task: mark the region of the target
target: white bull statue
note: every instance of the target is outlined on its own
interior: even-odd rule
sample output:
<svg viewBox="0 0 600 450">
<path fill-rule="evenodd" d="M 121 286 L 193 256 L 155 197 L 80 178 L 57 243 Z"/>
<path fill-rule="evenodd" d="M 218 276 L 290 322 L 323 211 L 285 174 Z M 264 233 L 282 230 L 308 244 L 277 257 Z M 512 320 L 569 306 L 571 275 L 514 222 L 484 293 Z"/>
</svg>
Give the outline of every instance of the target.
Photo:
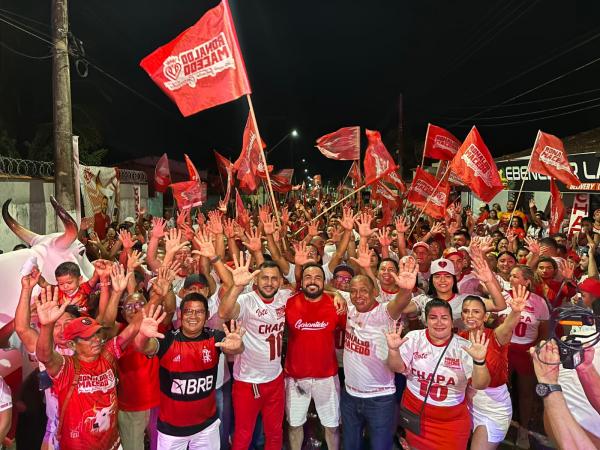
<svg viewBox="0 0 600 450">
<path fill-rule="evenodd" d="M 78 226 L 76 222 L 56 200 L 52 195 L 50 201 L 57 215 L 64 224 L 64 232 L 53 233 L 48 235 L 39 235 L 25 228 L 9 215 L 8 209 L 11 199 L 6 200 L 2 208 L 2 216 L 8 227 L 23 241 L 28 244 L 31 248 L 8 252 L 0 255 L 0 289 L 2 293 L 2 300 L 0 304 L 0 328 L 4 327 L 13 320 L 21 289 L 21 278 L 20 271 L 24 264 L 30 257 L 35 256 L 40 272 L 49 283 L 56 284 L 54 272 L 57 266 L 66 261 L 73 262 L 79 265 L 83 278 L 87 280 L 93 275 L 94 267 L 86 257 L 84 245 L 77 240 Z"/>
</svg>

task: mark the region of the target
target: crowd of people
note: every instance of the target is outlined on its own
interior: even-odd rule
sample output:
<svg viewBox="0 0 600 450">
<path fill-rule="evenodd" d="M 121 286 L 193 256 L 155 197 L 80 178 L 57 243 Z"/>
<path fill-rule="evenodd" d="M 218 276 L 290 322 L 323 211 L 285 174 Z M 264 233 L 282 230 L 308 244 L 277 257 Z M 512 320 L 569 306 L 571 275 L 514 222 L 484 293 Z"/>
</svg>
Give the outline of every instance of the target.
<svg viewBox="0 0 600 450">
<path fill-rule="evenodd" d="M 595 324 L 550 324 L 554 309 L 575 304 L 589 310 L 600 298 L 597 263 L 600 240 L 600 208 L 572 235 L 548 233 L 548 222 L 532 199 L 526 212 L 515 209 L 515 203 L 482 205 L 477 213 L 459 204 L 450 205 L 444 218 L 436 221 L 407 206 L 387 224 L 378 208 L 352 200 L 325 211 L 336 200 L 319 191 L 309 199 L 293 198 L 277 206 L 257 205 L 236 213 L 221 201 L 215 210 L 184 210 L 175 216 L 151 217 L 143 211 L 120 224 L 112 223 L 104 210 L 98 217 L 81 220 L 79 237 L 96 272 L 85 281 L 76 263 L 64 262 L 55 269 L 56 285 L 46 282 L 35 265 L 24 273 L 14 327 L 27 353 L 40 365 L 22 385 L 16 443 L 18 449 L 225 449 L 301 450 L 305 438 L 305 425 L 314 405 L 327 449 L 494 449 L 506 438 L 512 420 L 518 423 L 515 445 L 528 449 L 536 394 L 542 398 L 546 434 L 562 449 L 600 449 L 600 357 L 595 357 L 595 345 L 585 345 L 596 333 Z M 581 363 L 574 369 L 563 368 L 557 339 L 576 334 L 582 343 Z M 10 397 L 0 385 L 0 432 L 7 433 L 4 409 L 10 410 Z"/>
</svg>

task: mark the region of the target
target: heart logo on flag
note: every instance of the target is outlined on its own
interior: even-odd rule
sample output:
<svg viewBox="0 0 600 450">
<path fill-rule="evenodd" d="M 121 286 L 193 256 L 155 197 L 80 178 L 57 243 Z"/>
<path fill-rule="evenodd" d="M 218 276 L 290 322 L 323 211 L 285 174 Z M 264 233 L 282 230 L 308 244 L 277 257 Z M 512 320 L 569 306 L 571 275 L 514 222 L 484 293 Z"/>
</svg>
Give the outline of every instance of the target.
<svg viewBox="0 0 600 450">
<path fill-rule="evenodd" d="M 181 64 L 176 57 L 170 57 L 165 60 L 163 64 L 164 65 L 163 72 L 166 77 L 173 81 L 177 80 L 182 69 L 182 65 Z"/>
<path fill-rule="evenodd" d="M 442 268 L 445 268 L 447 266 L 447 262 L 446 261 L 442 261 L 437 264 Z"/>
</svg>

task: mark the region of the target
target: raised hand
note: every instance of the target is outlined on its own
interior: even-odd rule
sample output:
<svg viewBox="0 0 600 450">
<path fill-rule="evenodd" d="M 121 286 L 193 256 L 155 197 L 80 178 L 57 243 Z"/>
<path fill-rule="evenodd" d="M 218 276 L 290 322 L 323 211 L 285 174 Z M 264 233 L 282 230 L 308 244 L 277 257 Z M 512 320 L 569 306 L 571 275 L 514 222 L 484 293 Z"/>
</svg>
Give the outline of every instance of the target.
<svg viewBox="0 0 600 450">
<path fill-rule="evenodd" d="M 33 290 L 36 285 L 38 284 L 41 274 L 37 266 L 33 266 L 33 267 L 29 275 L 23 276 L 21 279 L 22 288 L 24 289 Z"/>
<path fill-rule="evenodd" d="M 93 226 L 94 224 L 94 218 L 92 217 L 83 217 L 81 220 L 80 226 L 80 230 L 87 230 Z"/>
<path fill-rule="evenodd" d="M 514 312 L 521 313 L 524 309 L 526 305 L 530 294 L 526 286 L 518 285 L 512 288 L 512 298 L 506 300 L 506 302 Z"/>
<path fill-rule="evenodd" d="M 241 349 L 243 344 L 242 338 L 245 333 L 245 329 L 237 324 L 236 320 L 231 320 L 229 328 L 223 323 L 223 329 L 225 333 L 225 338 L 220 342 L 215 343 L 215 346 L 220 348 L 225 351 L 231 352 L 235 352 Z"/>
<path fill-rule="evenodd" d="M 229 239 L 233 238 L 235 235 L 235 227 L 234 229 L 235 222 L 232 218 L 228 218 L 226 220 L 225 218 L 224 228 L 224 232 L 225 236 Z"/>
<path fill-rule="evenodd" d="M 260 205 L 259 211 L 258 218 L 259 216 L 259 221 L 264 223 L 269 215 L 271 214 L 270 209 L 271 208 L 267 205 L 262 205 L 261 207 Z"/>
<path fill-rule="evenodd" d="M 376 233 L 378 239 L 382 247 L 384 247 L 389 246 L 392 242 L 391 236 L 389 235 L 385 229 L 381 229 L 383 230 L 377 230 Z"/>
<path fill-rule="evenodd" d="M 357 214 L 357 218 L 354 219 L 358 227 L 358 231 L 361 238 L 367 238 L 376 230 L 369 227 L 374 217 L 369 213 L 360 213 L 362 214 Z"/>
<path fill-rule="evenodd" d="M 142 253 L 136 250 L 133 250 L 131 254 L 128 256 L 127 263 L 127 271 L 129 272 L 134 271 L 137 267 L 141 266 L 142 263 L 145 257 Z"/>
<path fill-rule="evenodd" d="M 235 268 L 233 268 L 226 266 L 229 271 L 231 272 L 233 280 L 235 286 L 240 287 L 245 286 L 251 282 L 260 272 L 260 270 L 257 270 L 252 273 L 249 272 L 249 268 L 252 257 L 250 255 L 244 262 L 244 252 L 240 251 L 239 260 L 234 254 L 233 256 Z"/>
<path fill-rule="evenodd" d="M 359 245 L 357 252 L 357 258 L 351 257 L 349 258 L 353 261 L 360 267 L 366 269 L 370 267 L 371 261 L 371 257 L 374 253 L 375 250 L 369 249 L 367 242 L 362 241 Z"/>
<path fill-rule="evenodd" d="M 352 209 L 349 207 L 344 207 L 342 217 L 339 223 L 344 229 L 345 230 L 352 230 L 354 227 L 354 217 L 352 213 Z"/>
<path fill-rule="evenodd" d="M 331 242 L 336 243 L 336 244 L 341 241 L 342 235 L 342 229 L 344 228 L 338 227 L 336 229 L 335 227 L 332 233 Z"/>
<path fill-rule="evenodd" d="M 397 217 L 394 223 L 397 233 L 405 234 L 409 229 L 410 223 L 409 219 L 406 217 Z"/>
<path fill-rule="evenodd" d="M 308 255 L 308 251 L 307 246 L 305 242 L 301 241 L 301 242 L 292 244 L 295 251 L 294 260 L 294 264 L 301 267 L 309 261 Z"/>
<path fill-rule="evenodd" d="M 110 261 L 102 259 L 99 259 L 92 262 L 95 268 L 95 271 L 101 280 L 106 280 L 110 277 L 111 270 L 113 263 Z"/>
<path fill-rule="evenodd" d="M 188 224 L 190 220 L 190 218 L 191 208 L 189 208 L 181 210 L 177 217 L 176 222 L 178 227 L 180 227 L 184 224 Z"/>
<path fill-rule="evenodd" d="M 52 324 L 56 322 L 64 312 L 66 308 L 70 303 L 66 300 L 61 307 L 58 303 L 58 295 L 59 291 L 58 287 L 48 286 L 41 291 L 37 301 L 37 313 L 40 324 L 45 325 Z"/>
<path fill-rule="evenodd" d="M 170 229 L 167 234 L 165 238 L 165 252 L 168 253 L 173 254 L 175 253 L 187 245 L 188 242 L 181 242 L 182 233 L 181 230 L 175 229 Z"/>
<path fill-rule="evenodd" d="M 410 256 L 404 256 L 399 262 L 399 270 L 397 275 L 392 272 L 390 274 L 394 280 L 396 284 L 400 289 L 409 290 L 413 290 L 416 284 L 417 277 L 418 271 L 418 265 L 414 257 Z"/>
<path fill-rule="evenodd" d="M 124 267 L 120 264 L 116 263 L 112 265 L 110 272 L 111 284 L 114 292 L 123 292 L 127 287 L 129 279 L 133 276 L 133 272 L 125 273 Z"/>
<path fill-rule="evenodd" d="M 200 255 L 211 259 L 216 256 L 216 251 L 212 241 L 208 233 L 201 228 L 199 228 L 194 238 L 194 242 L 196 243 L 198 250 L 197 250 Z"/>
<path fill-rule="evenodd" d="M 526 245 L 526 249 L 527 247 L 529 251 L 534 254 L 540 254 L 541 250 L 540 246 L 538 241 L 532 237 L 528 236 L 525 239 Z"/>
<path fill-rule="evenodd" d="M 486 337 L 484 332 L 480 330 L 476 330 L 469 333 L 469 341 L 471 342 L 471 346 L 462 348 L 475 360 L 480 362 L 485 360 L 489 341 Z"/>
<path fill-rule="evenodd" d="M 165 231 L 166 221 L 162 218 L 155 217 L 152 219 L 152 223 L 151 238 L 159 239 L 163 237 L 165 235 Z"/>
<path fill-rule="evenodd" d="M 481 251 L 478 247 L 473 247 L 471 254 L 471 258 L 473 273 L 481 282 L 486 283 L 493 282 L 494 277 L 495 277 L 485 257 Z"/>
<path fill-rule="evenodd" d="M 575 264 L 573 261 L 569 260 L 565 261 L 566 260 L 559 260 L 558 263 L 559 269 L 561 273 L 566 280 L 572 280 L 575 268 Z"/>
<path fill-rule="evenodd" d="M 160 297 L 163 297 L 167 295 L 170 289 L 175 273 L 171 271 L 169 267 L 161 266 L 158 270 L 157 276 L 154 281 L 152 285 L 152 289 L 154 293 Z"/>
<path fill-rule="evenodd" d="M 289 223 L 290 218 L 288 208 L 288 206 L 286 205 L 282 207 L 281 212 L 281 221 L 282 225 L 285 224 Z"/>
<path fill-rule="evenodd" d="M 318 227 L 318 223 L 316 220 L 312 220 L 313 221 L 310 221 L 307 230 L 308 228 L 308 235 L 311 236 L 316 236 L 319 234 Z"/>
<path fill-rule="evenodd" d="M 385 334 L 388 347 L 391 350 L 397 350 L 407 341 L 407 337 L 402 338 L 401 336 L 403 328 L 402 324 L 398 325 L 395 320 L 387 332 Z"/>
<path fill-rule="evenodd" d="M 123 249 L 127 251 L 132 248 L 137 240 L 133 240 L 132 237 L 131 233 L 127 230 L 123 229 L 118 232 L 118 237 L 121 242 L 122 242 L 123 248 Z"/>
<path fill-rule="evenodd" d="M 227 210 L 227 202 L 224 200 L 219 200 L 218 205 L 218 209 L 221 213 L 226 214 Z"/>
<path fill-rule="evenodd" d="M 196 222 L 199 226 L 203 226 L 206 222 L 206 218 L 202 212 L 198 212 L 197 216 L 196 217 Z"/>
<path fill-rule="evenodd" d="M 558 381 L 560 362 L 560 355 L 557 344 L 554 340 L 546 341 L 541 340 L 536 347 L 531 347 L 530 351 L 536 376 L 539 383 L 556 384 Z"/>
<path fill-rule="evenodd" d="M 147 338 L 164 338 L 164 334 L 160 333 L 158 330 L 159 326 L 164 320 L 166 316 L 166 312 L 162 312 L 162 305 L 151 305 L 147 315 L 143 308 L 141 309 L 143 318 L 140 324 L 139 333 Z"/>
<path fill-rule="evenodd" d="M 260 252 L 262 249 L 262 242 L 261 238 L 262 238 L 261 234 L 258 229 L 255 227 L 245 234 L 246 239 L 243 243 L 250 252 Z"/>
<path fill-rule="evenodd" d="M 224 230 L 223 226 L 222 221 L 223 214 L 217 210 L 213 210 L 208 213 L 208 230 L 212 233 L 216 235 L 223 234 Z"/>
<path fill-rule="evenodd" d="M 430 232 L 432 236 L 438 234 L 444 234 L 445 232 L 445 225 L 441 222 L 435 222 L 432 227 L 431 226 Z"/>
<path fill-rule="evenodd" d="M 277 229 L 273 216 L 271 214 L 267 214 L 264 218 L 264 220 L 260 219 L 263 225 L 263 229 L 265 234 L 268 235 L 274 234 Z"/>
</svg>

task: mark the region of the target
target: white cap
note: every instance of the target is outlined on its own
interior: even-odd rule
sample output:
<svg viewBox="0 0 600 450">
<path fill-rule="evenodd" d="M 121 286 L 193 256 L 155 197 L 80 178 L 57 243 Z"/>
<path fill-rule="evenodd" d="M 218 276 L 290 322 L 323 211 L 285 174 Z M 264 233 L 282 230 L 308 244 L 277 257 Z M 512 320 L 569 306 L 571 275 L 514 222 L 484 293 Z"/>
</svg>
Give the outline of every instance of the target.
<svg viewBox="0 0 600 450">
<path fill-rule="evenodd" d="M 441 258 L 436 260 L 432 261 L 430 271 L 431 275 L 442 272 L 446 272 L 452 275 L 456 275 L 454 265 L 449 259 Z"/>
<path fill-rule="evenodd" d="M 134 224 L 136 223 L 135 219 L 133 217 L 129 216 L 124 219 L 124 222 L 128 222 Z"/>
<path fill-rule="evenodd" d="M 429 244 L 423 241 L 418 241 L 412 246 L 412 250 L 414 250 L 418 247 L 423 247 L 429 250 L 430 248 Z"/>
</svg>

